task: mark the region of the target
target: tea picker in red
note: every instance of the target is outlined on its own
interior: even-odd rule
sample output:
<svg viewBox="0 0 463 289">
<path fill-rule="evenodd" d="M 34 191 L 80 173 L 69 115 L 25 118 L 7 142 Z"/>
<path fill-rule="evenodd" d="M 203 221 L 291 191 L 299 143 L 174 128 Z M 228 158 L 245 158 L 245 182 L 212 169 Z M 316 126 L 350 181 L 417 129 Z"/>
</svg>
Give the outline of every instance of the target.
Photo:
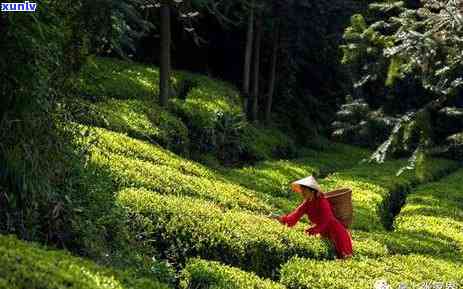
<svg viewBox="0 0 463 289">
<path fill-rule="evenodd" d="M 338 258 L 343 259 L 351 257 L 353 253 L 351 236 L 348 229 L 352 222 L 352 204 L 351 195 L 352 191 L 349 189 L 342 189 L 326 193 L 323 193 L 321 188 L 313 176 L 305 178 L 291 183 L 292 190 L 300 195 L 303 199 L 302 203 L 292 212 L 283 216 L 273 215 L 271 217 L 290 227 L 294 226 L 305 214 L 314 226 L 305 230 L 306 234 L 311 235 L 315 235 L 319 234 L 324 238 L 329 239 L 335 248 L 336 252 Z"/>
</svg>

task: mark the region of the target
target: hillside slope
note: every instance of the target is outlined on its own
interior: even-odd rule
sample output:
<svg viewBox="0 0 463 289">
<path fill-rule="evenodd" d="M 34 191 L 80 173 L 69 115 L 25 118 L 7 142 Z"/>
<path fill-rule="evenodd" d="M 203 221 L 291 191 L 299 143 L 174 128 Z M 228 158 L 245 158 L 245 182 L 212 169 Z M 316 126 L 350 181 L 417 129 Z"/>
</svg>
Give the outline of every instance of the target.
<svg viewBox="0 0 463 289">
<path fill-rule="evenodd" d="M 242 119 L 239 96 L 234 88 L 222 82 L 183 72 L 174 73 L 174 95 L 167 109 L 158 107 L 155 102 L 157 70 L 148 66 L 110 59 L 95 59 L 86 66 L 78 82 L 79 96 L 72 105 L 73 121 L 66 124 L 80 132 L 75 145 L 88 151 L 81 173 L 79 196 L 71 196 L 75 211 L 70 229 L 77 237 L 73 251 L 114 269 L 109 269 L 65 254 L 47 250 L 6 236 L 0 236 L 0 250 L 4 251 L 5 264 L 0 271 L 0 288 L 23 288 L 24 280 L 31 280 L 31 288 L 118 288 L 162 288 L 166 286 L 185 288 L 371 288 L 377 278 L 386 278 L 396 285 L 402 279 L 406 282 L 442 281 L 463 283 L 461 267 L 462 253 L 461 193 L 458 189 L 461 183 L 460 171 L 447 178 L 441 178 L 457 169 L 458 165 L 449 160 L 434 159 L 425 161 L 426 174 L 418 175 L 410 171 L 397 178 L 396 171 L 405 164 L 405 160 L 391 160 L 382 165 L 359 163 L 370 153 L 362 149 L 323 140 L 309 148 L 297 148 L 291 138 L 276 127 L 255 127 Z M 311 174 L 316 175 L 326 190 L 342 187 L 353 188 L 354 220 L 352 228 L 355 255 L 353 259 L 345 262 L 334 261 L 334 253 L 329 243 L 317 237 L 306 236 L 302 231 L 309 225 L 306 219 L 292 230 L 265 216 L 271 212 L 285 213 L 293 209 L 301 200 L 289 190 L 289 182 Z M 429 202 L 436 199 L 445 210 L 435 209 Z M 32 268 L 32 278 L 24 271 L 26 267 Z M 426 257 L 431 267 L 421 268 Z M 67 269 L 57 270 L 61 261 Z M 42 261 L 33 266 L 31 258 Z"/>
</svg>

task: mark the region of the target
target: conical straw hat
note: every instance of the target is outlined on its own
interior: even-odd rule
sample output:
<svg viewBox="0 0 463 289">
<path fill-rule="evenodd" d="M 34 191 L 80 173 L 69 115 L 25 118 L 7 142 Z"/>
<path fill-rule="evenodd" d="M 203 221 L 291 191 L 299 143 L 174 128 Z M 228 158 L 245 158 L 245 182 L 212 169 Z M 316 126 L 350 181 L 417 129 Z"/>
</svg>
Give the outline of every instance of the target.
<svg viewBox="0 0 463 289">
<path fill-rule="evenodd" d="M 299 191 L 299 186 L 305 186 L 313 189 L 319 192 L 322 192 L 322 190 L 320 186 L 313 176 L 309 176 L 309 177 L 304 178 L 296 181 L 291 184 L 293 189 L 297 192 Z"/>
</svg>

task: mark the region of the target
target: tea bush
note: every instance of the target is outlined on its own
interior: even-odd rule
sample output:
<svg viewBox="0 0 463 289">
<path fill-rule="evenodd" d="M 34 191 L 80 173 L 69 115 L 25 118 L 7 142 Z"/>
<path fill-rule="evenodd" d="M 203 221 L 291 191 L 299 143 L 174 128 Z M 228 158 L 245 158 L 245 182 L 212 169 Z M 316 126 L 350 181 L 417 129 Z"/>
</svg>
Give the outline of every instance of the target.
<svg viewBox="0 0 463 289">
<path fill-rule="evenodd" d="M 126 209 L 130 216 L 128 225 L 134 236 L 139 236 L 142 249 L 153 245 L 157 251 L 166 253 L 170 259 L 183 260 L 192 256 L 200 256 L 206 259 L 220 260 L 225 263 L 255 272 L 261 276 L 271 276 L 278 271 L 279 265 L 296 255 L 320 260 L 334 258 L 330 244 L 318 237 L 309 237 L 303 233 L 304 225 L 298 225 L 294 229 L 290 229 L 273 220 L 263 216 L 237 210 L 227 210 L 213 203 L 188 197 L 164 196 L 141 189 L 126 189 L 118 193 L 117 201 L 119 205 Z M 383 245 L 371 240 L 358 240 L 355 244 L 355 251 L 359 256 L 372 257 L 384 256 L 388 254 Z"/>
<path fill-rule="evenodd" d="M 227 180 L 241 185 L 247 188 L 255 190 L 263 193 L 262 198 L 277 208 L 283 210 L 292 210 L 300 200 L 298 196 L 290 190 L 290 182 L 295 180 L 312 174 L 317 175 L 321 168 L 314 165 L 307 159 L 296 159 L 294 160 L 270 160 L 259 163 L 254 166 L 247 166 L 242 168 L 223 170 L 223 174 Z"/>
<path fill-rule="evenodd" d="M 296 145 L 291 138 L 275 128 L 269 127 L 257 127 L 248 123 L 243 128 L 240 134 L 240 139 L 242 143 L 242 150 L 243 158 L 253 161 L 261 161 L 274 158 L 293 158 L 297 156 L 297 152 Z"/>
<path fill-rule="evenodd" d="M 436 182 L 423 185 L 413 190 L 407 198 L 406 204 L 402 209 L 395 222 L 396 232 L 403 234 L 415 235 L 419 235 L 428 239 L 432 242 L 436 243 L 436 246 L 424 246 L 423 250 L 427 250 L 427 253 L 433 254 L 448 255 L 463 254 L 463 206 L 462 208 L 463 195 L 461 191 L 461 181 L 463 177 L 463 170 L 460 170 L 453 174 Z"/>
<path fill-rule="evenodd" d="M 226 210 L 212 203 L 187 197 L 164 196 L 140 189 L 126 189 L 118 193 L 117 202 L 128 211 L 131 216 L 129 225 L 136 234 L 144 238 L 143 242 L 148 242 L 166 254 L 174 254 L 173 258 L 183 260 L 191 256 L 199 256 L 203 258 L 217 260 L 255 272 L 260 275 L 270 276 L 278 269 L 278 265 L 284 263 L 291 257 L 296 255 L 319 259 L 325 259 L 330 257 L 329 246 L 318 238 L 305 236 L 302 231 L 302 225 L 295 229 L 289 229 L 279 223 L 266 217 L 235 210 Z"/>
<path fill-rule="evenodd" d="M 461 170 L 436 182 L 422 185 L 417 187 L 410 192 L 407 198 L 406 204 L 396 218 L 394 223 L 395 231 L 391 232 L 372 231 L 368 232 L 354 231 L 353 235 L 355 241 L 360 240 L 368 240 L 382 244 L 390 254 L 400 254 L 404 255 L 413 254 L 428 255 L 441 258 L 463 260 L 462 231 L 462 212 L 460 204 L 462 198 L 460 189 L 461 183 L 462 172 Z"/>
<path fill-rule="evenodd" d="M 176 169 L 185 174 L 194 176 L 211 178 L 215 177 L 214 171 L 202 165 L 173 153 L 168 150 L 141 140 L 135 139 L 123 134 L 110 131 L 105 129 L 88 127 L 94 131 L 94 137 L 98 138 L 97 147 L 98 149 L 109 154 L 116 154 L 140 160 L 149 162 L 156 165 L 168 166 Z"/>
<path fill-rule="evenodd" d="M 322 262 L 298 258 L 292 260 L 283 266 L 281 274 L 281 282 L 290 289 L 315 288 L 341 288 L 362 289 L 373 288 L 376 280 L 385 280 L 390 286 L 390 288 L 397 288 L 401 283 L 410 288 L 421 288 L 425 282 L 444 282 L 445 284 L 452 283 L 459 288 L 463 283 L 463 271 L 460 264 L 454 261 L 417 255 L 401 256 L 394 256 L 375 259 L 366 258 L 349 260 L 341 262 L 337 261 L 328 261 Z"/>
<path fill-rule="evenodd" d="M 137 187 L 146 188 L 164 194 L 189 195 L 211 200 L 228 207 L 239 207 L 251 210 L 262 211 L 270 211 L 270 206 L 258 198 L 259 193 L 225 181 L 213 171 L 191 161 L 187 160 L 160 147 L 113 132 L 96 127 L 94 136 L 98 139 L 97 144 L 91 148 L 89 162 L 95 167 L 99 168 L 100 173 L 111 179 L 115 186 L 120 188 L 129 187 Z"/>
<path fill-rule="evenodd" d="M 76 289 L 166 289 L 169 287 L 149 278 L 137 276 L 134 272 L 115 270 L 96 265 L 95 263 L 72 256 L 64 251 L 48 250 L 38 245 L 17 240 L 14 236 L 0 236 L 0 262 L 1 266 L 0 275 L 0 288 L 7 289 L 19 289 L 23 288 L 34 289 L 46 288 L 51 289 L 71 288 Z"/>
<path fill-rule="evenodd" d="M 222 150 L 226 147 L 222 160 L 233 158 L 235 160 L 241 152 L 240 140 L 241 126 L 245 121 L 241 111 L 239 92 L 229 84 L 205 76 L 197 75 L 186 72 L 176 72 L 172 78 L 174 87 L 173 91 L 178 95 L 170 99 L 169 108 L 174 113 L 187 125 L 190 139 L 195 141 L 191 142 L 190 150 L 195 153 L 203 153 L 214 152 L 219 158 Z M 232 138 L 236 141 L 237 145 L 226 146 Z"/>
<path fill-rule="evenodd" d="M 422 233 L 419 230 L 415 231 L 402 231 L 398 232 L 384 231 L 373 231 L 367 232 L 357 230 L 353 232 L 354 249 L 358 241 L 369 242 L 372 244 L 377 244 L 378 249 L 383 248 L 383 254 L 377 254 L 381 256 L 393 255 L 397 254 L 401 255 L 418 254 L 423 255 L 438 256 L 441 258 L 455 257 L 455 253 L 459 250 L 455 244 L 436 235 Z"/>
<path fill-rule="evenodd" d="M 371 152 L 368 150 L 344 144 L 326 141 L 322 141 L 321 147 L 315 147 L 310 149 L 308 154 L 303 152 L 299 153 L 303 158 L 307 155 L 311 157 L 310 162 L 319 165 L 321 168 L 320 174 L 324 175 L 336 171 L 348 169 L 357 165 L 364 159 L 369 156 Z"/>
<path fill-rule="evenodd" d="M 171 167 L 158 165 L 148 162 L 116 154 L 106 154 L 103 152 L 95 150 L 92 157 L 93 162 L 108 171 L 111 177 L 119 187 L 129 187 L 146 188 L 164 194 L 184 195 L 197 197 L 214 201 L 229 208 L 236 207 L 258 211 L 269 211 L 269 206 L 257 198 L 257 195 L 251 191 L 237 185 L 231 184 L 221 181 L 208 179 L 186 174 L 181 171 Z"/>
<path fill-rule="evenodd" d="M 116 89 L 99 89 L 94 82 L 94 93 L 84 93 L 87 97 L 98 102 L 86 102 L 90 114 L 82 115 L 81 123 L 102 128 L 94 128 L 99 140 L 92 150 L 89 162 L 103 178 L 112 183 L 111 192 L 119 191 L 116 196 L 117 214 L 100 220 L 100 226 L 108 226 L 108 239 L 129 238 L 130 249 L 137 253 L 132 258 L 157 255 L 173 262 L 180 267 L 193 256 L 216 261 L 193 260 L 189 262 L 182 275 L 181 284 L 184 288 L 205 288 L 213 286 L 220 288 L 235 288 L 277 286 L 281 285 L 257 279 L 253 274 L 276 278 L 283 263 L 282 279 L 289 288 L 305 288 L 321 275 L 322 268 L 332 264 L 329 260 L 334 258 L 330 244 L 320 238 L 304 236 L 305 219 L 292 230 L 263 216 L 272 210 L 278 209 L 285 213 L 294 208 L 301 200 L 288 187 L 291 181 L 312 174 L 320 177 L 319 181 L 325 191 L 346 186 L 353 189 L 354 213 L 353 237 L 354 259 L 346 262 L 346 268 L 334 263 L 332 274 L 349 275 L 342 270 L 360 271 L 364 263 L 388 270 L 397 263 L 404 262 L 413 270 L 423 257 L 409 254 L 438 255 L 446 260 L 432 260 L 444 268 L 440 272 L 449 276 L 446 268 L 455 260 L 450 252 L 460 252 L 461 244 L 458 233 L 459 225 L 454 214 L 449 231 L 444 235 L 436 234 L 443 226 L 434 224 L 436 229 L 410 229 L 417 221 L 400 217 L 397 223 L 397 232 L 386 232 L 383 227 L 389 228 L 408 192 L 421 183 L 441 177 L 456 167 L 455 163 L 436 159 L 426 160 L 418 173 L 407 171 L 398 178 L 395 173 L 406 164 L 404 160 L 389 161 L 381 165 L 357 162 L 368 156 L 369 151 L 323 140 L 313 142 L 306 148 L 296 150 L 292 140 L 275 128 L 253 127 L 243 119 L 238 94 L 234 88 L 222 82 L 179 71 L 173 76 L 174 91 L 178 98 L 171 98 L 170 112 L 159 109 L 150 99 L 155 88 L 143 88 L 143 79 L 152 81 L 155 70 L 129 63 L 119 63 L 108 60 L 106 67 L 110 71 L 133 70 L 135 74 L 122 74 L 130 78 L 125 86 L 138 92 L 127 98 Z M 158 143 L 172 150 L 172 136 L 181 133 L 182 147 L 188 147 L 187 140 L 192 139 L 188 151 L 208 155 L 226 162 L 268 160 L 254 166 L 230 169 L 218 165 L 213 169 L 185 159 L 156 145 Z M 376 278 L 377 271 L 370 269 L 360 278 L 364 285 Z M 277 156 L 298 156 L 291 160 L 269 160 Z M 308 273 L 304 262 L 316 264 L 314 272 Z M 320 276 L 325 287 L 334 280 Z M 341 278 L 339 285 L 351 284 Z M 294 256 L 305 258 L 287 262 Z M 291 265 L 300 260 L 301 268 Z M 120 222 L 110 221 L 119 216 Z M 393 254 L 405 254 L 410 256 L 393 256 Z M 107 60 L 97 59 L 101 64 Z M 293 277 L 293 273 L 304 277 Z M 111 65 L 120 67 L 112 70 Z"/>
<path fill-rule="evenodd" d="M 191 259 L 182 272 L 180 286 L 183 289 L 204 289 L 208 288 L 225 289 L 247 289 L 251 288 L 258 289 L 284 289 L 284 286 L 273 281 L 260 278 L 253 273 L 246 272 L 217 262 L 198 259 Z"/>
<path fill-rule="evenodd" d="M 159 74 L 158 69 L 146 65 L 109 58 L 93 58 L 88 61 L 77 80 L 80 94 L 84 98 L 98 103 L 82 105 L 79 100 L 76 110 L 80 112 L 80 119 L 86 124 L 96 125 L 144 139 L 154 140 L 167 148 L 184 153 L 186 148 L 199 160 L 201 154 L 212 153 L 221 161 L 226 164 L 244 161 L 254 161 L 268 159 L 274 157 L 290 157 L 296 154 L 295 146 L 290 138 L 275 128 L 257 128 L 246 122 L 242 112 L 240 98 L 237 89 L 227 83 L 204 76 L 181 71 L 174 72 L 171 78 L 172 86 L 172 93 L 169 105 L 169 111 L 160 109 L 155 103 L 159 92 L 158 82 Z"/>
<path fill-rule="evenodd" d="M 401 206 L 408 191 L 418 184 L 440 177 L 455 169 L 457 165 L 455 162 L 439 159 L 431 159 L 423 165 L 427 175 L 421 176 L 412 171 L 407 171 L 399 176 L 395 176 L 399 169 L 405 165 L 405 160 L 398 160 L 388 161 L 382 164 L 368 163 L 360 164 L 348 170 L 335 173 L 320 181 L 321 187 L 327 191 L 342 187 L 347 187 L 352 188 L 353 192 L 354 212 L 354 221 L 353 228 L 370 231 L 374 231 L 383 226 L 389 229 L 391 225 L 393 218 Z"/>
<path fill-rule="evenodd" d="M 233 114 L 240 113 L 241 110 L 238 91 L 230 85 L 220 81 L 209 78 L 205 76 L 183 73 L 184 75 L 179 77 L 192 79 L 197 85 L 191 88 L 184 99 L 175 98 L 171 99 L 171 104 L 174 111 L 181 117 L 183 121 L 189 125 L 190 131 L 197 141 L 206 145 L 212 142 L 210 133 L 215 129 L 219 114 Z"/>
<path fill-rule="evenodd" d="M 130 62 L 109 58 L 90 58 L 84 66 L 78 79 L 78 84 L 79 90 L 82 96 L 90 100 L 102 100 L 110 98 L 123 99 L 152 99 L 159 94 L 159 89 L 158 85 L 159 74 L 159 70 L 148 66 Z"/>
<path fill-rule="evenodd" d="M 127 100 L 109 99 L 109 100 L 93 103 L 82 100 L 79 100 L 74 109 L 74 114 L 77 120 L 82 124 L 100 127 L 117 132 L 125 133 L 132 137 L 157 143 L 168 149 L 181 154 L 187 154 L 189 147 L 188 130 L 180 120 L 168 112 L 163 110 L 151 101 L 143 100 Z"/>
<path fill-rule="evenodd" d="M 366 232 L 358 231 L 353 232 L 354 245 L 359 240 L 375 242 L 383 245 L 389 254 L 401 254 L 403 255 L 414 254 L 437 256 L 441 258 L 462 258 L 462 237 L 462 212 L 460 204 L 462 198 L 460 188 L 462 173 L 461 170 L 436 182 L 422 185 L 415 188 L 408 194 L 405 206 L 403 207 L 395 220 L 395 231 L 391 232 L 382 232 L 379 230 Z"/>
<path fill-rule="evenodd" d="M 253 166 L 248 166 L 241 168 L 220 170 L 226 180 L 236 183 L 253 190 L 263 193 L 262 198 L 277 208 L 285 211 L 293 209 L 300 200 L 298 196 L 291 191 L 289 184 L 293 181 L 309 175 L 313 175 L 317 176 L 337 170 L 353 166 L 362 159 L 362 157 L 367 155 L 367 151 L 346 146 L 346 150 L 351 153 L 339 152 L 334 152 L 331 154 L 310 150 L 306 150 L 299 152 L 304 157 L 288 160 L 270 160 L 259 163 Z"/>
<path fill-rule="evenodd" d="M 253 166 L 247 166 L 242 168 L 232 169 L 227 169 L 222 172 L 227 178 L 244 186 L 267 194 L 278 196 L 282 194 L 285 196 L 289 189 L 289 184 L 293 181 L 311 174 L 317 176 L 330 172 L 355 166 L 359 162 L 369 153 L 365 150 L 359 149 L 352 147 L 346 146 L 345 151 L 335 151 L 328 153 L 311 150 L 300 151 L 301 157 L 288 160 L 270 160 L 261 162 Z"/>
<path fill-rule="evenodd" d="M 119 194 L 118 201 L 132 216 L 128 224 L 133 236 L 141 236 L 150 240 L 156 240 L 153 250 L 173 254 L 176 259 L 184 259 L 198 254 L 205 258 L 215 259 L 268 276 L 277 272 L 278 266 L 260 264 L 274 264 L 272 262 L 254 261 L 262 255 L 274 257 L 274 251 L 284 250 L 277 254 L 278 264 L 295 254 L 291 250 L 307 251 L 308 256 L 319 260 L 332 258 L 330 247 L 327 243 L 321 251 L 313 249 L 283 249 L 274 244 L 268 245 L 266 236 L 257 246 L 253 244 L 253 231 L 259 232 L 264 228 L 285 232 L 281 238 L 286 239 L 285 234 L 293 234 L 294 243 L 303 242 L 302 248 L 308 239 L 302 232 L 302 224 L 295 230 L 284 231 L 281 225 L 258 216 L 245 211 L 228 210 L 229 208 L 246 209 L 259 213 L 269 213 L 271 206 L 290 211 L 300 201 L 295 194 L 289 192 L 287 185 L 293 179 L 323 170 L 326 164 L 343 168 L 356 163 L 353 161 L 366 152 L 360 151 L 339 159 L 337 154 L 332 154 L 333 163 L 328 159 L 317 162 L 316 155 L 291 161 L 278 160 L 265 162 L 256 166 L 230 171 L 216 171 L 187 160 L 157 146 L 113 132 L 97 128 L 99 142 L 93 153 L 92 163 L 103 168 L 115 182 L 119 188 L 132 187 Z M 320 180 L 327 189 L 348 186 L 353 188 L 357 223 L 353 232 L 355 256 L 380 257 L 399 252 L 408 253 L 405 249 L 409 246 L 419 247 L 419 241 L 426 241 L 423 237 L 414 239 L 411 236 L 382 232 L 380 221 L 374 222 L 371 213 L 384 195 L 395 186 L 404 186 L 416 182 L 414 174 L 406 174 L 399 178 L 395 177 L 396 170 L 402 166 L 402 161 L 391 161 L 381 167 L 370 164 L 362 164 Z M 233 245 L 231 241 L 221 241 L 231 236 L 242 236 L 234 241 L 245 238 L 244 245 Z M 257 254 L 258 257 L 243 256 L 242 248 L 254 248 L 250 254 Z M 234 229 L 231 233 L 223 228 L 230 221 Z M 177 239 L 176 234 L 182 231 L 189 237 Z M 166 224 L 158 220 L 164 216 L 170 216 Z M 382 169 L 390 175 L 374 173 Z M 248 224 L 243 218 L 253 220 L 253 224 Z M 370 231 L 367 235 L 358 229 Z M 263 247 L 267 248 L 261 253 L 257 251 Z M 217 228 L 216 222 L 223 225 Z M 275 235 L 275 232 L 263 234 Z M 211 237 L 211 241 L 202 241 Z M 151 246 L 151 242 L 143 241 Z M 349 149 L 343 147 L 340 151 Z M 125 196 L 122 203 L 121 196 Z M 248 188 L 237 185 L 242 184 Z"/>
<path fill-rule="evenodd" d="M 178 193 L 201 196 L 229 206 L 239 206 L 244 208 L 270 210 L 269 204 L 281 209 L 290 210 L 298 201 L 297 196 L 289 191 L 289 183 L 294 179 L 324 170 L 325 163 L 329 163 L 330 169 L 337 167 L 345 167 L 354 163 L 355 154 L 345 160 L 335 155 L 331 157 L 333 161 L 319 161 L 315 152 L 310 151 L 312 155 L 302 159 L 267 161 L 256 166 L 239 169 L 216 171 L 180 157 L 166 150 L 129 137 L 102 129 L 96 129 L 99 141 L 98 148 L 93 155 L 93 161 L 106 168 L 121 187 L 128 186 L 145 187 L 161 193 Z M 111 162 L 116 164 L 111 166 Z M 313 162 L 317 166 L 312 166 Z"/>
<path fill-rule="evenodd" d="M 253 161 L 268 159 L 275 157 L 292 157 L 295 153 L 295 145 L 286 135 L 274 128 L 257 128 L 246 121 L 242 111 L 239 94 L 236 89 L 222 82 L 201 76 L 194 76 L 190 74 L 188 78 L 194 78 L 196 85 L 186 95 L 185 99 L 171 99 L 172 109 L 188 127 L 191 139 L 195 140 L 192 150 L 201 153 L 215 152 L 221 160 L 226 162 Z M 223 147 L 229 147 L 224 153 Z"/>
<path fill-rule="evenodd" d="M 367 232 L 360 230 L 354 230 L 350 230 L 352 238 L 353 252 L 353 257 L 366 257 L 375 258 L 387 256 L 390 256 L 392 252 L 391 251 L 384 239 L 378 238 L 372 238 L 372 234 L 376 234 L 379 236 L 388 236 L 390 235 L 386 232 L 380 230 L 373 232 Z"/>
</svg>

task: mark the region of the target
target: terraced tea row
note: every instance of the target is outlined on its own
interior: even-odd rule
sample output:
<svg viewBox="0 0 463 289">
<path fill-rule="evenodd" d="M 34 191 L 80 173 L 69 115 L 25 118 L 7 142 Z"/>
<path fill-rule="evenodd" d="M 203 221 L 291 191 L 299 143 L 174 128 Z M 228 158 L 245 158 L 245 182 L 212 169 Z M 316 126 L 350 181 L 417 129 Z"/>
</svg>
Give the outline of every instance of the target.
<svg viewBox="0 0 463 289">
<path fill-rule="evenodd" d="M 181 275 L 180 288 L 184 289 L 199 288 L 232 289 L 252 288 L 257 289 L 284 289 L 284 286 L 276 282 L 269 280 L 260 278 L 254 274 L 237 269 L 217 262 L 201 260 L 202 259 L 191 259 L 183 270 Z"/>
<path fill-rule="evenodd" d="M 398 233 L 411 236 L 420 236 L 429 243 L 434 243 L 434 246 L 423 246 L 423 250 L 427 253 L 431 255 L 439 254 L 441 256 L 445 255 L 450 256 L 459 256 L 463 259 L 463 193 L 462 188 L 463 174 L 463 170 L 460 170 L 455 173 L 437 182 L 427 184 L 419 187 L 415 190 L 407 197 L 407 201 L 401 212 L 395 222 L 395 231 Z"/>
<path fill-rule="evenodd" d="M 370 288 L 376 279 L 385 279 L 394 289 L 402 283 L 409 288 L 417 288 L 425 282 L 439 284 L 449 284 L 455 288 L 463 285 L 463 214 L 461 185 L 463 174 L 463 170 L 459 170 L 451 175 L 435 182 L 422 185 L 412 190 L 409 194 L 406 202 L 395 223 L 396 230 L 392 232 L 358 232 L 357 237 L 376 241 L 385 244 L 390 254 L 401 254 L 374 258 L 360 258 L 356 257 L 352 260 L 340 263 L 328 261 L 320 261 L 298 258 L 292 260 L 283 266 L 281 280 L 288 288 L 336 288 L 340 286 L 347 288 Z"/>
<path fill-rule="evenodd" d="M 72 288 L 73 289 L 167 289 L 168 287 L 148 277 L 143 277 L 137 276 L 134 272 L 115 270 L 96 265 L 95 263 L 78 258 L 62 251 L 51 250 L 47 250 L 40 246 L 18 240 L 14 237 L 0 235 L 0 262 L 1 266 L 0 275 L 0 289 L 22 289 L 26 288 L 35 289 L 41 288 L 52 289 Z"/>
<path fill-rule="evenodd" d="M 368 163 L 362 163 L 350 169 L 335 173 L 320 181 L 323 188 L 328 191 L 337 188 L 348 187 L 353 190 L 354 220 L 352 228 L 367 231 L 375 231 L 384 228 L 390 228 L 393 217 L 402 204 L 408 191 L 409 191 L 419 184 L 424 183 L 443 176 L 456 169 L 458 163 L 441 159 L 430 159 L 422 165 L 427 171 L 426 175 L 422 176 L 418 176 L 412 171 L 408 171 L 397 177 L 397 172 L 406 164 L 404 160 L 400 160 L 388 161 L 382 164 Z"/>
<path fill-rule="evenodd" d="M 261 289 L 274 288 L 284 289 L 333 288 L 365 289 L 374 288 L 378 281 L 388 288 L 460 288 L 463 284 L 463 271 L 459 264 L 450 261 L 437 258 L 431 258 L 419 255 L 412 255 L 408 256 L 395 256 L 376 259 L 364 258 L 360 260 L 338 261 L 320 261 L 295 258 L 282 267 L 281 277 L 278 283 L 257 277 L 255 274 L 237 269 L 220 263 L 196 259 L 191 259 L 183 271 L 180 284 L 182 289 L 193 288 L 215 288 L 222 289 L 229 288 L 238 289 L 257 288 Z"/>
<path fill-rule="evenodd" d="M 281 274 L 281 283 L 285 285 L 288 289 L 329 288 L 367 289 L 374 287 L 375 281 L 379 280 L 383 280 L 387 282 L 391 288 L 398 288 L 401 284 L 407 288 L 423 288 L 424 283 L 430 286 L 436 285 L 434 283 L 441 282 L 441 286 L 446 286 L 451 283 L 456 289 L 463 285 L 463 270 L 460 263 L 453 261 L 425 256 L 416 255 L 402 256 L 398 256 L 385 257 L 377 259 L 372 259 L 368 258 L 359 260 L 340 261 L 319 261 L 296 258 L 283 266 Z"/>
<path fill-rule="evenodd" d="M 309 237 L 303 233 L 305 226 L 300 225 L 293 229 L 286 228 L 277 222 L 266 217 L 244 212 L 240 210 L 225 210 L 213 203 L 187 197 L 163 196 L 150 191 L 135 189 L 127 189 L 119 192 L 117 201 L 131 215 L 129 226 L 133 232 L 133 236 L 142 236 L 141 245 L 153 246 L 158 250 L 167 254 L 174 254 L 174 259 L 186 260 L 189 256 L 200 256 L 206 259 L 216 260 L 255 272 L 261 276 L 272 276 L 279 269 L 279 265 L 284 263 L 292 257 L 297 255 L 315 259 L 330 259 L 334 257 L 329 244 L 317 237 Z M 357 255 L 375 257 L 386 254 L 381 244 L 367 240 L 356 242 L 355 249 Z"/>
<path fill-rule="evenodd" d="M 272 206 L 288 210 L 296 204 L 295 194 L 289 193 L 289 181 L 327 169 L 324 162 L 317 162 L 317 154 L 313 151 L 313 155 L 300 159 L 284 161 L 269 161 L 252 168 L 238 169 L 228 174 L 211 169 L 197 163 L 190 161 L 154 145 L 103 129 L 94 128 L 97 134 L 93 137 L 98 139 L 97 147 L 92 150 L 92 162 L 96 165 L 107 171 L 120 187 L 138 187 L 147 188 L 163 194 L 180 194 L 200 197 L 206 199 L 213 200 L 227 207 L 239 207 L 251 210 L 270 212 Z M 361 155 L 366 153 L 362 150 L 355 151 L 349 158 L 345 157 L 339 160 L 341 154 L 332 154 L 330 168 L 334 169 L 334 162 L 340 167 L 346 167 L 355 163 Z"/>
</svg>

